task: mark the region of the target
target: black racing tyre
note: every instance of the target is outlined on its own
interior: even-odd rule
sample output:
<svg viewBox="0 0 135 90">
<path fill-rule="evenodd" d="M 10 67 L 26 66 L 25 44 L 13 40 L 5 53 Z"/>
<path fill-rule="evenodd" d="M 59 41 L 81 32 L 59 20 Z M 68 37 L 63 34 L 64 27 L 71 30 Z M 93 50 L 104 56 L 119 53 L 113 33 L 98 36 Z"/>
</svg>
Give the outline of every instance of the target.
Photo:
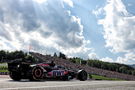
<svg viewBox="0 0 135 90">
<path fill-rule="evenodd" d="M 30 79 L 32 81 L 38 81 L 43 79 L 44 73 L 43 68 L 39 66 L 36 66 L 32 68 Z"/>
<path fill-rule="evenodd" d="M 88 75 L 86 71 L 84 70 L 80 70 L 82 71 L 78 72 L 77 79 L 81 80 L 79 81 L 83 81 L 87 80 Z"/>
<path fill-rule="evenodd" d="M 11 71 L 9 73 L 10 78 L 14 80 L 15 81 L 20 81 L 21 79 L 21 74 L 19 72 Z"/>
</svg>

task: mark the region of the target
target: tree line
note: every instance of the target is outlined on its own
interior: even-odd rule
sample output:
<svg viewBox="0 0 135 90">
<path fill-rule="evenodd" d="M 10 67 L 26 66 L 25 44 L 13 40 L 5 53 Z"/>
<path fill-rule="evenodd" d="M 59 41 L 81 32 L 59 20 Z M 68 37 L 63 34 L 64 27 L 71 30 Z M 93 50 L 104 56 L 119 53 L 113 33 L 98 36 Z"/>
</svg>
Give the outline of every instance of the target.
<svg viewBox="0 0 135 90">
<path fill-rule="evenodd" d="M 1 50 L 0 53 L 0 62 L 6 62 L 17 59 L 28 60 L 32 62 L 35 62 L 36 60 L 33 56 L 29 55 L 29 54 L 22 51 L 12 51 L 12 52 Z"/>
<path fill-rule="evenodd" d="M 64 54 L 60 52 L 58 56 L 55 52 L 54 55 L 54 57 L 66 59 L 70 60 L 71 62 L 83 65 L 87 65 L 93 67 L 99 68 L 101 69 L 113 71 L 117 72 L 131 75 L 135 75 L 135 70 L 134 68 L 124 64 L 114 63 L 104 62 L 99 60 L 87 59 L 89 60 L 84 60 L 80 58 L 76 57 L 70 58 L 66 58 L 68 57 Z M 34 57 L 32 56 L 28 53 L 21 51 L 12 51 L 12 52 L 1 50 L 0 53 L 0 62 L 6 62 L 17 59 L 20 59 L 28 61 L 29 60 L 30 62 L 34 62 L 32 63 L 39 61 Z"/>
<path fill-rule="evenodd" d="M 17 51 L 8 52 L 10 51 L 1 50 L 0 53 L 0 62 L 7 62 L 12 60 L 21 59 L 25 61 L 29 61 L 35 63 L 33 62 L 37 62 L 40 61 L 40 60 L 34 57 L 30 54 L 27 52 L 25 52 L 20 50 L 20 51 L 15 50 Z M 61 52 L 60 52 L 58 56 L 55 52 L 54 55 L 54 57 L 65 59 L 67 59 L 67 56 Z"/>
<path fill-rule="evenodd" d="M 95 67 L 101 69 L 113 71 L 117 72 L 131 75 L 135 75 L 135 69 L 133 67 L 123 64 L 116 63 L 104 62 L 100 60 L 94 60 L 92 59 L 84 60 L 80 58 L 76 57 L 77 58 L 70 58 L 70 61 L 74 63 L 77 63 L 83 65 L 87 65 L 93 67 Z"/>
</svg>

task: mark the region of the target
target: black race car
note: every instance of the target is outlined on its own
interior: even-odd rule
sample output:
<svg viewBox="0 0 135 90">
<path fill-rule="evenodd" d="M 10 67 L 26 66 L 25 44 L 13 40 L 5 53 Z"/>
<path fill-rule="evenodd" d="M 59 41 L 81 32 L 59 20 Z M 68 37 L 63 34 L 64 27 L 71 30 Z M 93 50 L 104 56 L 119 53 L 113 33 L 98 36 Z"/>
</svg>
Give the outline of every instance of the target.
<svg viewBox="0 0 135 90">
<path fill-rule="evenodd" d="M 12 79 L 16 81 L 18 81 L 22 79 L 29 79 L 30 81 L 45 80 L 52 79 L 56 80 L 54 79 L 65 80 L 63 81 L 68 80 L 70 80 L 75 78 L 79 80 L 83 81 L 87 80 L 87 72 L 84 70 L 78 70 L 68 69 L 62 66 L 59 66 L 55 65 L 55 63 L 53 61 L 49 63 L 43 63 L 33 64 L 29 62 L 18 60 L 13 60 L 15 61 L 8 62 L 8 66 L 9 74 Z"/>
</svg>

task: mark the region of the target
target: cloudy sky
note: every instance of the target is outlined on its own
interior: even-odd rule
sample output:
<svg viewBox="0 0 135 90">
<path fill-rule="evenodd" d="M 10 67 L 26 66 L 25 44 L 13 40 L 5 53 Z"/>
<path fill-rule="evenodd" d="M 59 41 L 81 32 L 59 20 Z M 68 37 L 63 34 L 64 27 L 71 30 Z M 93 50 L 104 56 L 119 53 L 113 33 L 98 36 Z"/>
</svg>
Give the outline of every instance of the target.
<svg viewBox="0 0 135 90">
<path fill-rule="evenodd" d="M 0 0 L 0 50 L 11 50 L 9 51 L 18 50 L 22 50 L 27 51 L 30 49 L 31 51 L 35 51 L 46 54 L 44 53 L 52 54 L 55 52 L 62 52 L 69 57 L 74 56 L 80 57 L 86 59 L 90 58 L 95 59 L 99 59 L 103 61 L 116 62 L 128 64 L 135 64 L 135 9 L 134 4 L 135 6 L 135 0 Z"/>
</svg>

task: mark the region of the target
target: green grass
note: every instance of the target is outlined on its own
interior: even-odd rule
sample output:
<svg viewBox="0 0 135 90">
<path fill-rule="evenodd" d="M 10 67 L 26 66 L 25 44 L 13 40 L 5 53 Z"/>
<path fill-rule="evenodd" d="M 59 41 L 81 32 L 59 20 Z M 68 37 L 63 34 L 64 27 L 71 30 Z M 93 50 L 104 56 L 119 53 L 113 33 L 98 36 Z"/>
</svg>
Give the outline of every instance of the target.
<svg viewBox="0 0 135 90">
<path fill-rule="evenodd" d="M 92 77 L 92 79 L 99 80 L 105 80 L 118 81 L 124 81 L 124 80 L 116 78 L 110 78 L 103 76 L 95 75 L 91 75 Z"/>
<path fill-rule="evenodd" d="M 0 72 L 10 72 L 7 70 L 0 70 Z"/>
<path fill-rule="evenodd" d="M 7 63 L 0 63 L 0 72 L 8 72 L 7 67 L 8 69 Z"/>
</svg>

